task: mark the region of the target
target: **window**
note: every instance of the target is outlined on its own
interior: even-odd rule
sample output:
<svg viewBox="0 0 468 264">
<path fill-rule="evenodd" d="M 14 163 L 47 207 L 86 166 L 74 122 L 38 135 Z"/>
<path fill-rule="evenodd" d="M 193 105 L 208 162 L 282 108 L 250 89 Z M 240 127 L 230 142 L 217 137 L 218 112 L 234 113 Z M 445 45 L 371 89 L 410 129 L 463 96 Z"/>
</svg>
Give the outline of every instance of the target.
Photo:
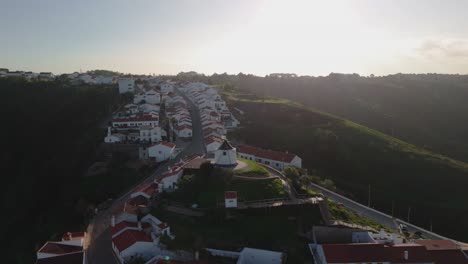
<svg viewBox="0 0 468 264">
<path fill-rule="evenodd" d="M 279 165 L 279 163 L 276 163 L 277 168 Z"/>
<path fill-rule="evenodd" d="M 157 152 L 160 154 L 163 152 L 159 151 Z"/>
<path fill-rule="evenodd" d="M 226 151 L 223 151 L 223 155 L 226 156 L 227 155 Z"/>
</svg>

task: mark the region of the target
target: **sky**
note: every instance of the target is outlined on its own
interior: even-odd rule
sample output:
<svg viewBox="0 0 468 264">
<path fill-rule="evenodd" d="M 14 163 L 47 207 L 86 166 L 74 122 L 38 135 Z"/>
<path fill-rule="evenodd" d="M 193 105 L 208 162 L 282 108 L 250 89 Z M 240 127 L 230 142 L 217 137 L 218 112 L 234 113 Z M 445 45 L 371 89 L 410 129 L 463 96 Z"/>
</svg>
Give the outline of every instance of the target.
<svg viewBox="0 0 468 264">
<path fill-rule="evenodd" d="M 0 67 L 13 70 L 50 71 L 56 73 L 105 69 L 128 73 L 151 74 L 176 74 L 181 71 L 195 71 L 207 74 L 226 72 L 236 74 L 240 72 L 261 75 L 272 73 L 294 73 L 302 75 L 327 75 L 331 72 L 383 75 L 397 73 L 468 73 L 468 1 L 440 0 L 282 0 L 191 1 L 121 0 L 0 0 Z"/>
</svg>

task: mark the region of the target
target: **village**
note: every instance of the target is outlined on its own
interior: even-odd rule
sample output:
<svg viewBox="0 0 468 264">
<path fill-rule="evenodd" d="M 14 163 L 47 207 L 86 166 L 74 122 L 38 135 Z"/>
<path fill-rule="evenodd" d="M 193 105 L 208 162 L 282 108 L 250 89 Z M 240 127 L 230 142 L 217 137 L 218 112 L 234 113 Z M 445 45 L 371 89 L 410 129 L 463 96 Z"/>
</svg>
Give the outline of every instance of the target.
<svg viewBox="0 0 468 264">
<path fill-rule="evenodd" d="M 220 93 L 220 88 L 202 83 L 164 80 L 155 76 L 135 76 L 113 77 L 74 73 L 68 76 L 73 81 L 94 84 L 112 84 L 118 86 L 119 95 L 131 98 L 113 113 L 107 125 L 103 143 L 107 148 L 117 152 L 128 151 L 140 162 L 151 165 L 154 170 L 148 177 L 121 196 L 114 199 L 107 209 L 97 210 L 86 231 L 65 233 L 59 241 L 48 241 L 37 252 L 37 263 L 142 263 L 146 264 L 167 263 L 234 263 L 241 264 L 260 263 L 294 263 L 294 255 L 279 249 L 288 247 L 282 244 L 272 247 L 254 247 L 249 244 L 239 246 L 227 237 L 205 247 L 179 248 L 184 222 L 178 220 L 185 219 L 187 226 L 213 213 L 222 225 L 232 218 L 242 219 L 258 215 L 267 220 L 270 213 L 274 219 L 279 214 L 282 221 L 294 222 L 292 229 L 276 225 L 270 230 L 267 223 L 260 223 L 255 229 L 263 229 L 274 238 L 276 230 L 284 228 L 288 235 L 296 237 L 295 228 L 299 226 L 309 228 L 301 232 L 300 239 L 291 240 L 299 243 L 298 249 L 305 258 L 301 263 L 467 263 L 467 255 L 455 241 L 427 232 L 426 239 L 409 239 L 403 235 L 408 229 L 419 230 L 418 228 L 376 212 L 366 213 L 370 208 L 363 207 L 363 215 L 370 217 L 375 214 L 390 221 L 392 226 L 385 230 L 353 225 L 331 219 L 328 199 L 341 199 L 338 195 L 319 186 L 312 186 L 316 192 L 308 195 L 299 194 L 284 172 L 289 168 L 302 169 L 302 158 L 286 150 L 267 149 L 228 140 L 229 132 L 242 126 L 242 109 L 231 109 Z M 209 190 L 211 183 L 206 182 L 198 189 L 192 189 L 204 173 L 229 179 L 216 185 L 215 195 L 208 197 L 196 190 Z M 280 186 L 273 195 L 262 195 L 266 181 L 269 188 L 276 183 Z M 339 200 L 341 206 L 360 206 L 352 201 Z M 40 73 L 39 78 L 50 78 L 46 73 Z M 306 224 L 297 223 L 297 218 L 310 223 Z M 264 241 L 251 245 L 270 245 Z M 188 199 L 183 196 L 190 192 L 194 192 Z M 8 74 L 29 74 L 25 73 L 3 73 Z M 288 240 L 279 240 L 281 244 Z M 258 185 L 256 190 L 249 190 Z"/>
</svg>

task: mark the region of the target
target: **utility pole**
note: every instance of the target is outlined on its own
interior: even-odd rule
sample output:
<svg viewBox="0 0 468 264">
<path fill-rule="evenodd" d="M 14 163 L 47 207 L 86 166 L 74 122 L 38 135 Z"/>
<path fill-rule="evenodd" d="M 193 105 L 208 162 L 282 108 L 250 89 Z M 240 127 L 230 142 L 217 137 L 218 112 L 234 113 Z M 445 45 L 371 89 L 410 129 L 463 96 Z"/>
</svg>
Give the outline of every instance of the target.
<svg viewBox="0 0 468 264">
<path fill-rule="evenodd" d="M 371 199 L 371 186 L 369 183 L 368 188 L 368 206 L 370 209 Z"/>
<path fill-rule="evenodd" d="M 410 223 L 410 219 L 411 207 L 408 207 L 408 211 L 407 222 Z"/>
</svg>

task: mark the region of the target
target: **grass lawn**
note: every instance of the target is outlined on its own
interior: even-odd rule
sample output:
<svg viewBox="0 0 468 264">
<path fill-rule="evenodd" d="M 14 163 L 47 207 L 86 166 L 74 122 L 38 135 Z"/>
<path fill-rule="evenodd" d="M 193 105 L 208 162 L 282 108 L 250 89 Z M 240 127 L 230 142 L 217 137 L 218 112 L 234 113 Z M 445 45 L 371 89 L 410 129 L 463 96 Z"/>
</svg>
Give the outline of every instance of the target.
<svg viewBox="0 0 468 264">
<path fill-rule="evenodd" d="M 204 217 L 200 218 L 191 218 L 178 215 L 159 209 L 154 209 L 153 214 L 157 217 L 168 222 L 176 239 L 170 243 L 169 247 L 173 249 L 182 249 L 191 250 L 195 247 L 207 247 L 231 250 L 239 250 L 243 247 L 253 247 L 286 252 L 288 255 L 288 263 L 302 263 L 309 258 L 305 247 L 307 242 L 297 235 L 297 231 L 307 230 L 314 224 L 321 224 L 322 222 L 319 210 L 314 205 L 307 208 L 303 207 L 288 207 L 269 209 L 245 210 L 231 211 L 231 216 L 235 216 L 227 220 L 225 217 L 224 209 L 208 214 Z"/>
<path fill-rule="evenodd" d="M 252 180 L 242 180 L 236 179 L 232 181 L 229 185 L 226 190 L 229 191 L 237 191 L 239 199 L 247 201 L 254 200 L 268 199 L 277 198 L 287 197 L 287 193 L 285 192 L 284 187 L 281 180 L 277 178 L 272 179 Z"/>
<path fill-rule="evenodd" d="M 264 176 L 269 174 L 266 168 L 265 168 L 257 163 L 257 162 L 245 159 L 239 158 L 237 159 L 247 164 L 247 166 L 243 168 L 238 170 L 234 170 L 234 174 L 236 175 L 247 176 Z"/>
</svg>

